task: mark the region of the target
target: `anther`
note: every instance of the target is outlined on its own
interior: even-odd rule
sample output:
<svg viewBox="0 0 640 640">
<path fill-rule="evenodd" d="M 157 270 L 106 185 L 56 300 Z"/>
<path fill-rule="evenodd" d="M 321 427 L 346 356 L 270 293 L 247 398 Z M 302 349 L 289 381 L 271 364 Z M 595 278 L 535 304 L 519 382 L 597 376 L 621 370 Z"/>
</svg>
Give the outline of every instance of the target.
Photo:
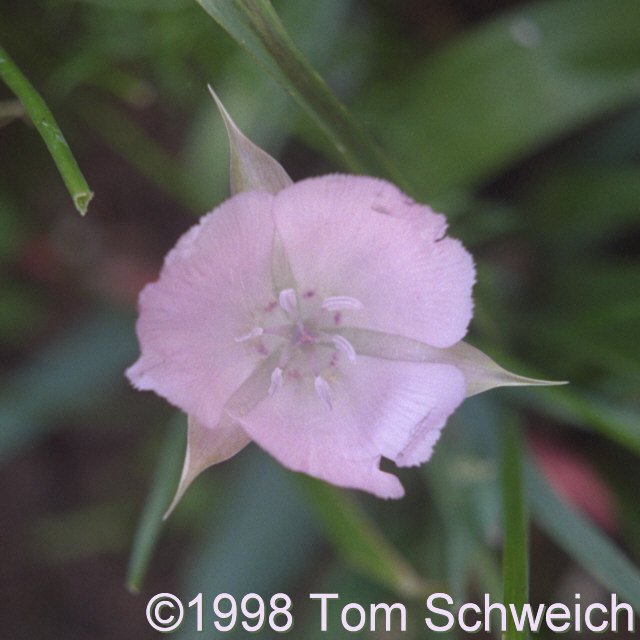
<svg viewBox="0 0 640 640">
<path fill-rule="evenodd" d="M 279 303 L 283 310 L 289 314 L 297 310 L 297 295 L 295 289 L 283 289 L 279 294 Z"/>
<path fill-rule="evenodd" d="M 325 379 L 318 375 L 316 375 L 314 381 L 315 389 L 318 395 L 325 404 L 328 409 L 332 410 L 332 405 L 330 393 L 330 388 L 328 383 Z"/>
<path fill-rule="evenodd" d="M 283 377 L 283 371 L 280 367 L 276 367 L 272 373 L 270 386 L 268 392 L 269 397 L 271 397 L 278 391 L 282 388 L 284 382 Z"/>
<path fill-rule="evenodd" d="M 356 360 L 356 352 L 353 346 L 347 339 L 340 335 L 334 335 L 331 339 L 336 349 L 345 354 L 351 363 L 355 364 Z"/>
<path fill-rule="evenodd" d="M 344 310 L 361 309 L 363 305 L 360 301 L 355 298 L 347 296 L 332 296 L 325 299 L 322 303 L 322 308 L 328 311 L 337 311 Z"/>
</svg>

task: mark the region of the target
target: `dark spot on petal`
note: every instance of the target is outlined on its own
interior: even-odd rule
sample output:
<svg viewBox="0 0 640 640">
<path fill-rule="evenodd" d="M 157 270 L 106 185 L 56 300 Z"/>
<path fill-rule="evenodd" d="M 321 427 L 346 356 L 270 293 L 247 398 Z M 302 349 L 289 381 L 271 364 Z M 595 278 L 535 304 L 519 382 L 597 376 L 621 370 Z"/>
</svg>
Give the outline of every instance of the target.
<svg viewBox="0 0 640 640">
<path fill-rule="evenodd" d="M 342 315 L 341 312 L 336 312 L 333 318 L 335 326 L 340 324 L 342 319 Z"/>
<path fill-rule="evenodd" d="M 261 342 L 257 345 L 257 350 L 260 355 L 266 356 L 269 354 L 268 350 L 265 345 Z"/>
<path fill-rule="evenodd" d="M 304 298 L 310 298 L 314 296 L 315 295 L 315 291 L 311 290 L 307 290 L 303 295 Z"/>
<path fill-rule="evenodd" d="M 278 305 L 276 301 L 272 301 L 264 308 L 265 312 L 272 312 Z"/>
<path fill-rule="evenodd" d="M 380 205 L 372 205 L 371 209 L 379 213 L 387 215 L 391 215 L 391 212 L 386 208 Z"/>
</svg>

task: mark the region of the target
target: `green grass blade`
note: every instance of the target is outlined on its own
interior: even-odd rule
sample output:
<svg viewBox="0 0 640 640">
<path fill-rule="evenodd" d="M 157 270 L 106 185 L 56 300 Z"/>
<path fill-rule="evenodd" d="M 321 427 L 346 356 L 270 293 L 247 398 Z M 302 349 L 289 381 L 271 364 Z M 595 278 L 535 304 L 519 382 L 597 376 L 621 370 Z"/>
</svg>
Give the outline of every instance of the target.
<svg viewBox="0 0 640 640">
<path fill-rule="evenodd" d="M 409 597 L 421 597 L 432 590 L 432 586 L 418 575 L 354 501 L 343 491 L 328 484 L 305 475 L 299 475 L 298 479 L 301 486 L 310 499 L 326 534 L 335 547 L 350 564 L 372 579 L 402 595 Z"/>
<path fill-rule="evenodd" d="M 27 113 L 45 142 L 61 175 L 77 209 L 83 216 L 86 212 L 93 195 L 62 133 L 51 112 L 42 98 L 0 45 L 0 77 L 21 101 Z"/>
<path fill-rule="evenodd" d="M 138 523 L 129 560 L 125 584 L 129 590 L 135 593 L 139 593 L 163 524 L 163 516 L 172 499 L 179 481 L 186 443 L 186 416 L 180 414 L 169 427 L 165 437 L 152 481 L 152 485 Z"/>
<path fill-rule="evenodd" d="M 269 0 L 196 0 L 200 5 L 279 82 L 284 89 L 297 101 L 329 139 L 345 166 L 355 173 L 371 173 L 388 178 L 405 190 L 410 191 L 406 182 L 373 139 L 359 124 L 326 84 L 293 42 L 272 6 Z"/>
<path fill-rule="evenodd" d="M 631 605 L 636 611 L 640 613 L 640 570 L 631 563 L 598 528 L 560 500 L 548 486 L 530 460 L 526 468 L 527 492 L 533 516 L 540 527 L 568 554 L 609 589 Z"/>
<path fill-rule="evenodd" d="M 506 419 L 502 423 L 501 477 L 503 504 L 504 538 L 503 557 L 504 603 L 514 604 L 517 611 L 522 611 L 524 604 L 528 602 L 528 517 L 523 485 L 522 455 L 522 444 L 519 426 L 512 420 Z M 526 627 L 521 631 L 516 630 L 512 616 L 508 618 L 508 626 L 503 640 L 521 640 L 529 637 Z"/>
</svg>

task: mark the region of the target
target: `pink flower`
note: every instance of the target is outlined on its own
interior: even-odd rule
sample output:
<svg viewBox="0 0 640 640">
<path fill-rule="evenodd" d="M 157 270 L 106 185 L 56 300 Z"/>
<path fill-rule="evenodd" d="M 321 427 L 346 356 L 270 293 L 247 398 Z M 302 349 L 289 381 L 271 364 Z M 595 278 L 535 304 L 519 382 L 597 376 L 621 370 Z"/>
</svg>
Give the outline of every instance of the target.
<svg viewBox="0 0 640 640">
<path fill-rule="evenodd" d="M 383 497 L 400 497 L 404 490 L 396 477 L 378 469 L 383 456 L 404 467 L 427 461 L 448 417 L 466 397 L 500 386 L 563 384 L 523 377 L 506 371 L 479 350 L 462 341 L 471 316 L 474 267 L 468 252 L 455 240 L 445 237 L 445 218 L 414 202 L 386 181 L 354 176 L 327 176 L 294 184 L 281 165 L 242 134 L 210 87 L 226 126 L 230 144 L 232 197 L 186 233 L 166 259 L 159 281 L 146 287 L 140 297 L 140 317 L 137 327 L 143 355 L 126 373 L 136 387 L 157 392 L 188 413 L 188 441 L 181 479 L 167 517 L 199 472 L 234 455 L 253 439 L 286 466 L 342 486 L 362 489 Z"/>
<path fill-rule="evenodd" d="M 142 356 L 126 373 L 136 388 L 154 391 L 190 415 L 190 454 L 202 457 L 198 469 L 231 456 L 252 440 L 286 466 L 341 486 L 361 489 L 385 498 L 402 496 L 404 491 L 397 477 L 378 468 L 382 456 L 402 467 L 427 461 L 447 419 L 469 392 L 469 375 L 447 348 L 473 349 L 456 345 L 465 335 L 471 316 L 474 269 L 471 257 L 458 241 L 447 237 L 445 218 L 416 203 L 386 181 L 365 177 L 334 175 L 300 181 L 274 194 L 254 189 L 235 195 L 206 216 L 182 237 L 166 258 L 159 280 L 142 290 L 137 328 Z"/>
</svg>

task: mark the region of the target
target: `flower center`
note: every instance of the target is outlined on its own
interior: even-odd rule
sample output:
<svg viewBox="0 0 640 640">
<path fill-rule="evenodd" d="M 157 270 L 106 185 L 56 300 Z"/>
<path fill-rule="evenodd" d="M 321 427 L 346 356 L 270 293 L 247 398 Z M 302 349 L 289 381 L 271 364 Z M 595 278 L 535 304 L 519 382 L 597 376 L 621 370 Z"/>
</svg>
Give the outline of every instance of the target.
<svg viewBox="0 0 640 640">
<path fill-rule="evenodd" d="M 261 356 L 267 356 L 269 352 L 262 339 L 268 336 L 275 336 L 284 342 L 278 364 L 272 372 L 268 396 L 273 396 L 288 382 L 307 385 L 312 379 L 315 392 L 328 408 L 332 408 L 330 383 L 334 384 L 339 378 L 338 365 L 346 358 L 353 365 L 356 360 L 356 352 L 350 342 L 335 330 L 342 323 L 342 311 L 362 309 L 362 305 L 357 299 L 347 296 L 333 296 L 325 298 L 320 305 L 314 302 L 315 292 L 310 290 L 300 295 L 293 289 L 283 289 L 278 296 L 278 302 L 272 302 L 264 310 L 261 326 L 255 326 L 235 338 L 236 342 L 254 342 Z M 286 322 L 277 324 L 274 319 L 284 317 Z M 281 313 L 274 314 L 279 306 Z"/>
</svg>

